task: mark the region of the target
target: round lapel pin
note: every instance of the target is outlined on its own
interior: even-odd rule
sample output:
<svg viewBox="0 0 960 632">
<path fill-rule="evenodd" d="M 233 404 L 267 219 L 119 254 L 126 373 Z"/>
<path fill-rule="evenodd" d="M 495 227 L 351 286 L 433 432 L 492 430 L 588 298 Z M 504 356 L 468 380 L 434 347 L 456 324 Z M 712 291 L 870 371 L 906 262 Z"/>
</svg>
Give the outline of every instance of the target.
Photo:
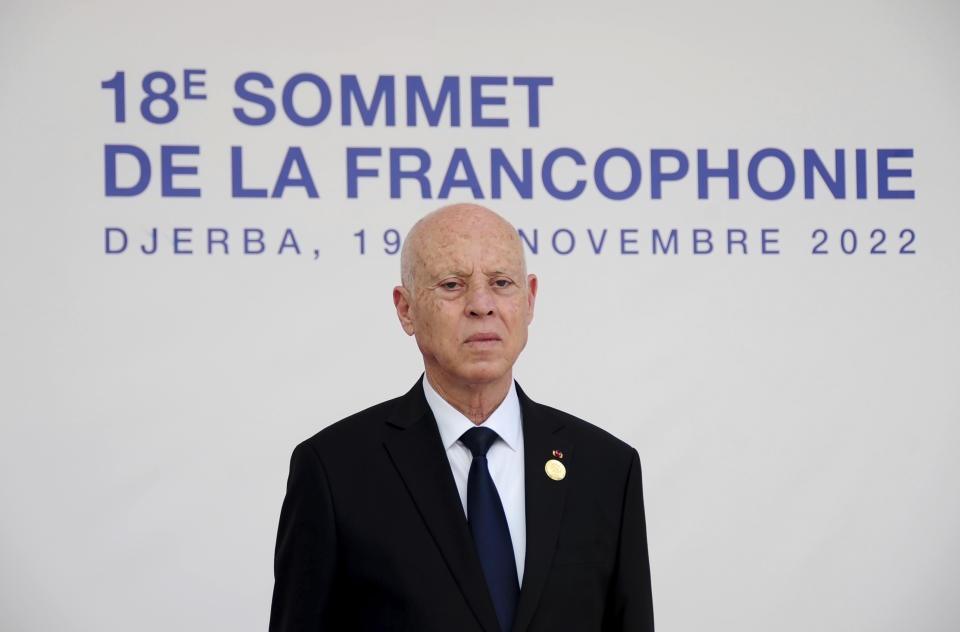
<svg viewBox="0 0 960 632">
<path fill-rule="evenodd" d="M 560 481 L 566 476 L 566 468 L 559 460 L 551 459 L 545 463 L 545 471 L 548 477 L 555 481 Z"/>
</svg>

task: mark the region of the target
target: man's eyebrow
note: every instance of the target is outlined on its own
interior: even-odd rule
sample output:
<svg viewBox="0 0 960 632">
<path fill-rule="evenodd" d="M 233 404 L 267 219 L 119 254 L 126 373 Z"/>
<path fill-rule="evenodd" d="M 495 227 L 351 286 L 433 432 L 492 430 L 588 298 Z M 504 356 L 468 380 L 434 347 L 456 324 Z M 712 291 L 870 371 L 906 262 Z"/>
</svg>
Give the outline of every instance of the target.
<svg viewBox="0 0 960 632">
<path fill-rule="evenodd" d="M 441 281 L 446 278 L 451 276 L 460 277 L 469 277 L 471 274 L 462 270 L 452 269 L 448 269 L 436 274 L 431 277 L 431 282 L 437 282 Z"/>
</svg>

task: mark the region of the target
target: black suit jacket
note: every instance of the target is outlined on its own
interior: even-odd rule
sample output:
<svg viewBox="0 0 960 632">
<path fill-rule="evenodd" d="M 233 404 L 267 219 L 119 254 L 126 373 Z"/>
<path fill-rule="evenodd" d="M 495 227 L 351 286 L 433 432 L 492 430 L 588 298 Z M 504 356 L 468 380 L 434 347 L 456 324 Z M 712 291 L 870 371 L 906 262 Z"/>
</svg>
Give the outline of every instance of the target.
<svg viewBox="0 0 960 632">
<path fill-rule="evenodd" d="M 437 426 L 419 382 L 406 395 L 362 411 L 319 432 L 295 448 L 277 538 L 270 631 L 408 630 L 418 632 L 498 632 L 497 619 Z M 616 630 L 653 631 L 653 618 L 639 458 L 635 450 L 607 433 L 575 417 L 532 401 L 518 388 L 524 437 L 527 548 L 514 632 Z M 543 467 L 555 450 L 561 450 L 567 476 L 558 482 L 548 477 Z"/>
</svg>

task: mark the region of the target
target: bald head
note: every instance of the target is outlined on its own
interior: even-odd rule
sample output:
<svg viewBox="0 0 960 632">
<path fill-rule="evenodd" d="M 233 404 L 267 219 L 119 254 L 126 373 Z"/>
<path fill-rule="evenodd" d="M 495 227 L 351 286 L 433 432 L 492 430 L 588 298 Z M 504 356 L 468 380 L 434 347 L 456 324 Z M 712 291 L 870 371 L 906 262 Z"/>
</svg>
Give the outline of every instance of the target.
<svg viewBox="0 0 960 632">
<path fill-rule="evenodd" d="M 448 248 L 453 242 L 474 241 L 494 242 L 499 245 L 514 249 L 521 262 L 523 278 L 526 272 L 524 255 L 520 238 L 515 228 L 498 214 L 482 206 L 466 203 L 443 207 L 428 214 L 415 223 L 406 236 L 401 252 L 401 276 L 402 286 L 412 291 L 416 283 L 417 272 L 436 249 Z"/>
<path fill-rule="evenodd" d="M 538 283 L 535 275 L 526 273 L 522 244 L 517 231 L 501 217 L 488 209 L 472 204 L 460 204 L 442 208 L 426 216 L 414 225 L 403 244 L 401 259 L 403 285 L 393 288 L 393 298 L 399 320 L 405 332 L 415 338 L 424 360 L 425 374 L 437 392 L 476 423 L 481 423 L 503 400 L 512 385 L 512 366 L 526 344 L 528 327 L 532 319 Z"/>
</svg>

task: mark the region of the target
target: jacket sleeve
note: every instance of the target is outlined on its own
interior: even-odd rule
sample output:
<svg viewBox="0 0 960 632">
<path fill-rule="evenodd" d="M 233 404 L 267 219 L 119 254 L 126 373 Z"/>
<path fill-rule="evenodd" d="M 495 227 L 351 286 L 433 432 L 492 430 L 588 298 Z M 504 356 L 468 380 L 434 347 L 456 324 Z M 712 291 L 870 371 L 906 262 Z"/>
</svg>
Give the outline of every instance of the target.
<svg viewBox="0 0 960 632">
<path fill-rule="evenodd" d="M 634 450 L 625 487 L 624 503 L 620 528 L 618 560 L 613 582 L 610 589 L 604 620 L 604 632 L 653 632 L 654 626 L 649 560 L 647 544 L 640 461 L 638 454 Z"/>
<path fill-rule="evenodd" d="M 333 589 L 337 562 L 337 542 L 334 509 L 326 474 L 319 456 L 308 443 L 298 445 L 292 455 L 286 493 L 281 510 L 275 553 L 274 567 L 275 581 L 269 627 L 270 632 L 316 632 L 324 628 Z"/>
</svg>

